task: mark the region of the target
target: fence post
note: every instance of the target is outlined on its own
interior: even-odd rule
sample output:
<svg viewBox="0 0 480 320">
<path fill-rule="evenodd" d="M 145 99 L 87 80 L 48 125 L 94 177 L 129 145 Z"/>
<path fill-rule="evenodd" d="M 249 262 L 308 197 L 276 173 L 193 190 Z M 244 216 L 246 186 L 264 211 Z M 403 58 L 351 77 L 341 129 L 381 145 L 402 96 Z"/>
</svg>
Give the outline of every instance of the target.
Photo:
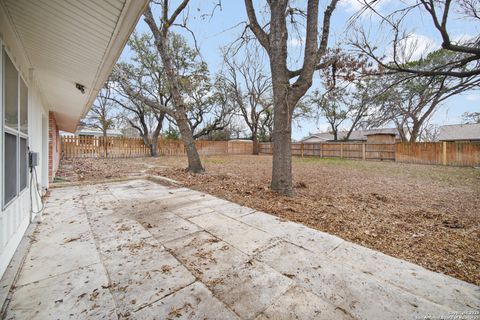
<svg viewBox="0 0 480 320">
<path fill-rule="evenodd" d="M 447 142 L 445 141 L 443 141 L 442 146 L 442 164 L 446 166 L 447 164 Z"/>
<path fill-rule="evenodd" d="M 364 143 L 362 143 L 362 160 L 366 160 L 366 144 Z"/>
<path fill-rule="evenodd" d="M 395 145 L 394 152 L 394 161 L 397 162 L 397 148 L 398 142 L 393 145 Z"/>
<path fill-rule="evenodd" d="M 323 158 L 324 154 L 323 153 L 323 148 L 324 150 L 323 145 L 322 143 L 319 144 L 320 148 L 320 158 Z"/>
<path fill-rule="evenodd" d="M 64 140 L 63 138 L 65 137 L 60 136 L 60 148 L 59 153 L 60 151 L 59 155 L 60 153 L 60 159 L 62 159 L 65 157 L 63 156 L 64 150 Z"/>
<path fill-rule="evenodd" d="M 304 144 L 302 141 L 301 146 L 301 157 L 304 157 Z"/>
<path fill-rule="evenodd" d="M 343 143 L 340 143 L 340 158 L 343 158 Z"/>
</svg>

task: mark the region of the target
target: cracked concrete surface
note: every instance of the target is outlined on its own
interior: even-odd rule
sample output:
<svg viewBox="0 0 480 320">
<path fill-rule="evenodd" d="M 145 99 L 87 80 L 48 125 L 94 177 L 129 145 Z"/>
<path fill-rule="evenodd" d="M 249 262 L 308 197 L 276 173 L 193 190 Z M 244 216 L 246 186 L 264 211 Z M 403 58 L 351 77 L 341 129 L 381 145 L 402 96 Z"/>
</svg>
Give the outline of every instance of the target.
<svg viewBox="0 0 480 320">
<path fill-rule="evenodd" d="M 480 306 L 480 288 L 448 276 L 429 271 L 421 267 L 348 242 L 331 235 L 186 188 L 163 186 L 143 179 L 114 183 L 53 189 L 42 220 L 35 233 L 35 238 L 15 285 L 5 319 L 411 319 L 428 316 L 463 316 L 467 319 L 476 319 Z"/>
</svg>

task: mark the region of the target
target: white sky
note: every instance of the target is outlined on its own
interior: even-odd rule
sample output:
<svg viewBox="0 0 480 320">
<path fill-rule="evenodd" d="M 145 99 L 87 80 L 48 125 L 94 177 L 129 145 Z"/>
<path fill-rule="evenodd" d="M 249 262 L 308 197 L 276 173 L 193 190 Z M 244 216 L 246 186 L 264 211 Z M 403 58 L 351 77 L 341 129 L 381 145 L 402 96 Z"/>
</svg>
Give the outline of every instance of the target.
<svg viewBox="0 0 480 320">
<path fill-rule="evenodd" d="M 213 75 L 220 70 L 222 61 L 220 48 L 231 43 L 242 33 L 247 20 L 243 1 L 221 0 L 222 5 L 221 9 L 217 7 L 212 17 L 202 17 L 203 14 L 210 13 L 218 0 L 190 0 L 188 24 L 195 34 L 199 45 L 202 56 L 208 64 L 210 71 Z M 440 46 L 441 40 L 438 32 L 434 29 L 429 17 L 415 12 L 406 22 L 411 38 L 404 44 L 408 47 L 415 43 L 418 49 L 412 51 L 412 56 L 417 59 L 423 52 L 437 50 Z M 448 99 L 432 118 L 432 122 L 440 125 L 457 123 L 461 122 L 461 115 L 467 111 L 480 111 L 480 91 L 471 91 Z M 357 0 L 340 0 L 340 4 L 332 16 L 332 33 L 330 45 L 338 44 L 342 46 L 351 31 L 346 28 L 348 19 L 361 7 Z M 456 40 L 467 37 L 471 37 L 480 33 L 480 23 L 466 20 L 452 13 L 448 26 L 452 39 Z M 293 139 L 300 139 L 310 132 L 323 131 L 327 129 L 325 119 L 304 120 L 293 128 Z M 360 20 L 363 25 L 369 29 L 372 37 L 382 40 L 390 35 L 381 28 L 379 17 L 365 14 Z M 389 12 L 397 8 L 402 3 L 412 2 L 414 0 L 379 0 L 376 9 L 380 12 Z M 301 58 L 301 54 L 295 51 L 296 47 L 301 48 L 302 37 L 289 40 L 291 52 L 290 56 L 293 63 Z M 137 32 L 144 32 L 149 31 L 142 18 L 137 26 Z M 316 75 L 311 91 L 318 87 L 318 75 Z M 121 57 L 125 59 L 129 57 L 128 48 Z M 323 9 L 326 2 L 321 0 Z M 158 15 L 158 11 L 153 13 Z M 174 31 L 182 32 L 178 29 Z"/>
</svg>

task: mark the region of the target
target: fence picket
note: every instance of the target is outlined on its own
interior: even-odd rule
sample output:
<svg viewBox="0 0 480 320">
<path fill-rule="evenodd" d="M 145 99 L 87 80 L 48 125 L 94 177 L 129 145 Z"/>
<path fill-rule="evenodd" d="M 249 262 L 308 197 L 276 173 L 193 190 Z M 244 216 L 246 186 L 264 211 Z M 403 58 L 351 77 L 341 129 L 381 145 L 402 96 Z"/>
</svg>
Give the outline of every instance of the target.
<svg viewBox="0 0 480 320">
<path fill-rule="evenodd" d="M 408 163 L 431 164 L 444 164 L 452 166 L 466 166 L 475 167 L 480 166 L 480 143 L 470 142 L 446 142 L 424 143 L 402 143 L 390 144 L 368 143 L 330 142 L 326 143 L 313 143 L 303 144 L 303 156 L 314 156 L 324 158 L 344 158 L 368 160 L 384 160 Z M 259 143 L 259 154 L 273 154 L 272 143 Z M 301 155 L 301 143 L 292 143 L 292 155 Z"/>
<path fill-rule="evenodd" d="M 365 160 L 385 160 L 409 163 L 450 165 L 451 166 L 480 166 L 480 143 L 466 142 L 407 143 L 383 144 L 341 142 L 330 142 L 326 143 L 292 143 L 292 155 L 332 158 L 342 158 Z M 75 158 L 123 158 L 149 156 L 150 148 L 139 138 L 74 136 L 61 137 L 62 154 L 65 159 Z M 253 148 L 252 141 L 196 141 L 197 149 L 201 155 L 230 154 L 253 154 Z M 158 154 L 163 156 L 186 155 L 182 141 L 174 140 L 159 139 L 157 145 Z M 273 154 L 272 143 L 258 143 L 259 154 Z"/>
<path fill-rule="evenodd" d="M 63 157 L 67 159 L 74 158 L 118 158 L 139 157 L 151 155 L 149 146 L 145 145 L 142 139 L 138 138 L 110 137 L 78 136 L 67 136 L 61 138 Z M 227 154 L 253 154 L 252 142 L 248 141 L 196 141 L 197 148 L 200 154 L 204 155 Z M 177 140 L 171 140 L 159 139 L 157 145 L 158 155 L 185 155 L 186 152 L 182 142 Z"/>
</svg>

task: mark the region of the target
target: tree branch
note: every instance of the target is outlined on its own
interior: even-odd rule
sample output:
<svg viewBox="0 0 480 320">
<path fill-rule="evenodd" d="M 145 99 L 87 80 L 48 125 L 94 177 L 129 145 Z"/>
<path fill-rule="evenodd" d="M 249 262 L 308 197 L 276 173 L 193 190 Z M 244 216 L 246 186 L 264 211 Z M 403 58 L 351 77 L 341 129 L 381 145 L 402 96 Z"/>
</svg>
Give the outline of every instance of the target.
<svg viewBox="0 0 480 320">
<path fill-rule="evenodd" d="M 269 36 L 269 34 L 265 32 L 258 22 L 252 0 L 245 0 L 246 9 L 248 18 L 249 18 L 250 24 L 248 25 L 259 41 L 262 46 L 267 50 L 267 53 L 270 49 Z"/>
</svg>

